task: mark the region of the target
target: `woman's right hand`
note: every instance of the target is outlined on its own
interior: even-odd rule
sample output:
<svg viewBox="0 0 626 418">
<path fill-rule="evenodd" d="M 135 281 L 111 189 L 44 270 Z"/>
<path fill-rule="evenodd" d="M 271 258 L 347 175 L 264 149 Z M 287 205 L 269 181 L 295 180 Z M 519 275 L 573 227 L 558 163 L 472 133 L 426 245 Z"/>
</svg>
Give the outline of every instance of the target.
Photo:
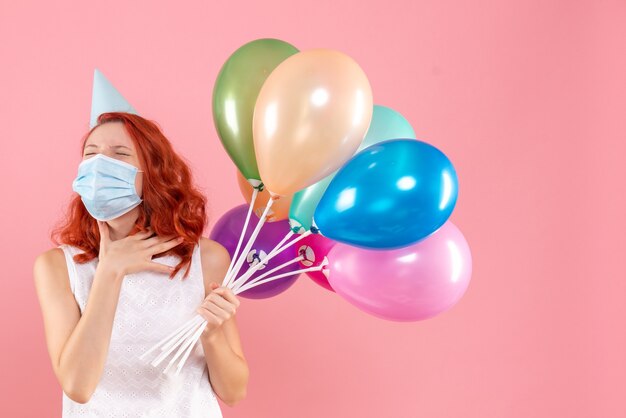
<svg viewBox="0 0 626 418">
<path fill-rule="evenodd" d="M 137 233 L 115 241 L 110 240 L 108 224 L 96 219 L 100 233 L 99 263 L 113 270 L 121 277 L 140 271 L 147 270 L 168 274 L 172 272 L 173 267 L 152 261 L 152 256 L 166 251 L 183 242 L 183 238 L 174 236 L 166 237 L 162 237 L 156 236 L 148 238 L 154 233 L 150 227 L 145 231 Z"/>
</svg>

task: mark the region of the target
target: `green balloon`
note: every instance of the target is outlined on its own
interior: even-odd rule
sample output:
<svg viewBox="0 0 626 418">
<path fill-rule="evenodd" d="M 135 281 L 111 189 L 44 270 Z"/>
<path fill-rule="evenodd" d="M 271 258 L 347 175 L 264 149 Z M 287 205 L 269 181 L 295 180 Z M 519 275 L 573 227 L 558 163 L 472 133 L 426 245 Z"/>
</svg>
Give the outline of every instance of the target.
<svg viewBox="0 0 626 418">
<path fill-rule="evenodd" d="M 407 120 L 398 112 L 388 107 L 378 105 L 374 105 L 371 122 L 365 137 L 357 151 L 357 153 L 367 147 L 386 140 L 405 138 L 415 139 L 415 134 L 413 129 Z M 336 171 L 316 183 L 308 187 L 301 190 L 294 195 L 290 208 L 289 219 L 290 225 L 293 231 L 299 233 L 309 230 L 312 225 L 313 216 L 316 208 L 331 181 L 335 177 Z"/>
<path fill-rule="evenodd" d="M 266 38 L 252 41 L 242 46 L 233 53 L 223 65 L 217 77 L 213 91 L 213 119 L 219 137 L 227 153 L 244 176 L 250 180 L 261 181 L 255 155 L 252 133 L 252 123 L 255 104 L 261 87 L 271 72 L 282 62 L 289 57 L 300 51 L 282 40 Z"/>
</svg>

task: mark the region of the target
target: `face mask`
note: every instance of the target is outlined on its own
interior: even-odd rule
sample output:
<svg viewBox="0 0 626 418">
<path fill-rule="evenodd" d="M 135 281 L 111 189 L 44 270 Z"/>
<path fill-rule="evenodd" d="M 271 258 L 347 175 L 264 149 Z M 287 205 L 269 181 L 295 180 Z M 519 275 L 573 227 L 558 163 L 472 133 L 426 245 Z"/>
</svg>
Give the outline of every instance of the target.
<svg viewBox="0 0 626 418">
<path fill-rule="evenodd" d="M 140 204 L 142 200 L 138 195 L 135 188 L 135 178 L 138 172 L 143 172 L 132 165 L 107 156 L 102 154 L 97 155 L 81 162 L 78 167 L 78 174 L 72 185 L 73 190 L 79 194 L 88 212 L 97 220 L 106 221 L 116 218 L 128 212 Z"/>
</svg>

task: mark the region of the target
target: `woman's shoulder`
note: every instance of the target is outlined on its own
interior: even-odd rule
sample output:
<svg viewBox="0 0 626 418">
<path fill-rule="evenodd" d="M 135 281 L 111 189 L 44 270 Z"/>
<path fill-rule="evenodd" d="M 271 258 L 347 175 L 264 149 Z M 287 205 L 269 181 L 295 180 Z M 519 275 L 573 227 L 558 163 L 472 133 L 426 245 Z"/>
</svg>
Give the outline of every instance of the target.
<svg viewBox="0 0 626 418">
<path fill-rule="evenodd" d="M 230 256 L 228 252 L 225 247 L 218 242 L 211 239 L 207 237 L 202 236 L 199 241 L 200 253 L 201 251 L 203 262 L 205 259 L 210 262 L 222 262 L 226 259 L 230 263 Z"/>
<path fill-rule="evenodd" d="M 230 264 L 230 256 L 226 248 L 219 243 L 206 237 L 200 237 L 199 244 L 201 256 L 201 261 L 205 286 L 208 290 L 210 282 L 214 282 L 221 285 L 226 272 Z"/>
<path fill-rule="evenodd" d="M 68 274 L 64 252 L 61 247 L 54 247 L 41 253 L 36 256 L 33 265 L 33 274 L 36 285 L 40 284 L 45 281 L 48 286 L 51 282 L 64 285 L 68 282 Z"/>
<path fill-rule="evenodd" d="M 65 262 L 65 258 L 64 251 L 60 246 L 51 248 L 39 254 L 35 257 L 34 264 L 35 266 L 44 267 L 54 267 L 63 266 Z"/>
</svg>

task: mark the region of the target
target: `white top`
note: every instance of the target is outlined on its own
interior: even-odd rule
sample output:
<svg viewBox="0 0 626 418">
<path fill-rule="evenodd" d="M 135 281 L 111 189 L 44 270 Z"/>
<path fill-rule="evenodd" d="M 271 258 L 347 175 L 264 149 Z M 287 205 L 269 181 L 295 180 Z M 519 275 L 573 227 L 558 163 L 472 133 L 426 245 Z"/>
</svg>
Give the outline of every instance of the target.
<svg viewBox="0 0 626 418">
<path fill-rule="evenodd" d="M 223 418 L 215 393 L 210 384 L 202 343 L 197 343 L 178 376 L 171 371 L 166 374 L 161 372 L 171 360 L 171 355 L 156 368 L 149 363 L 158 355 L 154 351 L 143 360 L 138 357 L 187 321 L 196 315 L 196 310 L 204 300 L 205 293 L 199 243 L 193 251 L 190 274 L 182 281 L 186 266 L 171 280 L 166 273 L 159 273 L 146 270 L 124 276 L 114 319 L 108 354 L 101 379 L 89 402 L 82 404 L 73 401 L 63 392 L 63 418 L 78 417 L 109 417 L 150 418 L 157 417 L 180 418 Z M 83 251 L 73 246 L 62 244 L 68 267 L 71 289 L 83 314 L 96 270 L 98 257 L 84 264 L 75 263 L 72 256 Z M 152 260 L 173 266 L 181 260 L 178 255 L 166 255 Z"/>
</svg>

